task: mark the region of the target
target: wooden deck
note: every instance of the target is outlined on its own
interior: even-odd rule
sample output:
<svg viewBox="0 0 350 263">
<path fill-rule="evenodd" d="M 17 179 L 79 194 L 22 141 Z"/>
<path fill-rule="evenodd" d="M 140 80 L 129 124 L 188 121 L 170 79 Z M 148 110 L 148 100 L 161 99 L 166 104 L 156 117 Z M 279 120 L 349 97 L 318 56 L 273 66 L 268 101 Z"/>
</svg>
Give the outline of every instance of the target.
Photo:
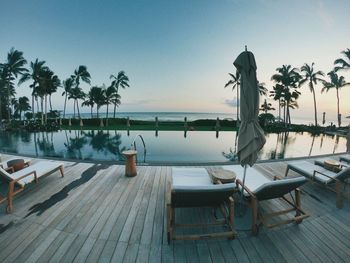
<svg viewBox="0 0 350 263">
<path fill-rule="evenodd" d="M 171 174 L 171 167 L 149 166 L 139 167 L 137 176 L 133 178 L 124 177 L 124 166 L 71 162 L 67 162 L 65 168 L 65 177 L 61 178 L 58 172 L 40 180 L 38 184 L 33 184 L 14 199 L 14 213 L 7 216 L 3 203 L 0 207 L 0 262 L 168 262 L 323 262 L 349 262 L 350 254 L 350 200 L 345 200 L 345 207 L 340 210 L 335 207 L 335 194 L 317 185 L 309 183 L 302 187 L 302 203 L 304 208 L 311 216 L 299 225 L 292 225 L 271 229 L 261 229 L 257 237 L 251 236 L 249 231 L 238 231 L 238 239 L 232 240 L 175 241 L 168 245 L 166 241 L 165 196 L 165 182 Z M 206 209 L 183 209 L 177 215 L 177 219 L 191 222 L 206 219 L 211 212 Z M 268 176 L 278 175 L 283 176 L 286 164 L 281 162 L 259 164 L 254 166 Z M 265 201 L 264 210 L 284 205 L 278 201 Z"/>
</svg>

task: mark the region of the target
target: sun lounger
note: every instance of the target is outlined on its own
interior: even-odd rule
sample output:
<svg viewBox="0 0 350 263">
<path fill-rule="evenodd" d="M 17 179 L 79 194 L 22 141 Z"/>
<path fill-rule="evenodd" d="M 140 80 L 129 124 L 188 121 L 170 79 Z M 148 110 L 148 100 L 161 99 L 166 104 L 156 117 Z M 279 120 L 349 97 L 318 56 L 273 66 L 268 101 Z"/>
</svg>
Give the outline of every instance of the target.
<svg viewBox="0 0 350 263">
<path fill-rule="evenodd" d="M 31 161 L 32 160 L 28 158 L 14 157 L 12 158 L 11 158 L 5 161 L 3 161 L 0 163 L 0 167 L 6 170 L 6 171 L 10 171 L 13 172 L 13 170 L 11 168 L 11 163 L 13 163 L 20 160 L 23 160 L 24 166 L 26 167 L 30 165 Z M 9 163 L 10 165 L 10 166 L 8 165 Z"/>
<path fill-rule="evenodd" d="M 217 238 L 222 237 L 233 238 L 235 237 L 234 224 L 234 203 L 232 196 L 234 192 L 235 185 L 234 183 L 222 184 L 213 184 L 206 169 L 202 168 L 173 168 L 171 180 L 168 181 L 167 186 L 166 200 L 167 210 L 167 233 L 168 243 L 172 240 L 182 240 L 187 239 L 192 240 L 206 238 Z M 218 220 L 211 224 L 205 224 L 205 226 L 222 224 L 228 228 L 228 231 L 205 234 L 191 235 L 177 235 L 174 227 L 203 227 L 203 224 L 187 225 L 175 224 L 175 209 L 182 207 L 221 207 L 221 211 L 224 215 L 224 219 L 220 221 Z M 223 205 L 226 201 L 228 203 L 229 213 L 227 214 Z"/>
<path fill-rule="evenodd" d="M 295 223 L 301 223 L 304 218 L 309 217 L 301 208 L 301 200 L 299 187 L 304 184 L 307 180 L 302 177 L 296 178 L 280 179 L 277 177 L 271 180 L 253 168 L 247 168 L 246 176 L 243 193 L 252 208 L 252 232 L 255 236 L 258 232 L 258 220 L 262 222 L 264 226 L 271 228 L 280 225 L 294 222 Z M 267 214 L 263 214 L 259 212 L 259 202 L 266 200 L 276 199 L 279 198 L 287 203 L 291 208 Z M 238 188 L 242 189 L 243 185 L 243 180 L 244 168 L 239 165 L 235 165 L 231 166 L 223 166 L 224 169 L 232 171 L 236 174 L 236 184 Z M 270 218 L 293 212 L 294 210 L 297 214 L 290 219 L 277 222 L 279 223 L 270 224 L 266 221 Z M 284 196 L 294 191 L 295 193 L 295 197 L 292 202 L 285 198 Z"/>
<path fill-rule="evenodd" d="M 24 190 L 25 186 L 33 182 L 38 182 L 39 178 L 53 173 L 58 170 L 60 170 L 61 176 L 64 177 L 64 164 L 50 161 L 40 161 L 36 163 L 16 172 L 12 173 L 7 172 L 6 170 L 0 167 L 0 176 L 9 182 L 9 186 L 8 190 L 7 197 L 0 197 L 0 203 L 1 203 L 7 200 L 8 204 L 6 210 L 9 214 L 13 209 L 13 197 L 20 192 Z M 15 187 L 20 189 L 15 190 Z"/>
<path fill-rule="evenodd" d="M 287 177 L 289 170 L 294 171 L 313 181 L 325 186 L 333 191 L 337 193 L 336 206 L 340 209 L 343 205 L 343 198 L 344 192 L 343 190 L 348 183 L 347 181 L 350 177 L 350 167 L 345 167 L 339 172 L 331 171 L 319 165 L 315 164 L 305 161 L 297 161 L 288 163 L 285 176 L 286 175 Z M 331 187 L 335 183 L 335 190 Z"/>
</svg>

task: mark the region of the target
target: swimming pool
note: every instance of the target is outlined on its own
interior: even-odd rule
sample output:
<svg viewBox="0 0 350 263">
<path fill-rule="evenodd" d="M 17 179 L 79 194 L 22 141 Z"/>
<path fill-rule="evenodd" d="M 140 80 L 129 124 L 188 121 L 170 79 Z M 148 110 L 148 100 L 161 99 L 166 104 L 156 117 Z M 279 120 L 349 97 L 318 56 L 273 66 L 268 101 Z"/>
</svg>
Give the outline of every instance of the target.
<svg viewBox="0 0 350 263">
<path fill-rule="evenodd" d="M 235 153 L 237 136 L 237 132 L 220 132 L 217 137 L 214 131 L 190 131 L 186 133 L 179 131 L 159 131 L 156 135 L 156 131 L 130 131 L 130 134 L 126 131 L 99 131 L 61 130 L 63 131 L 30 133 L 26 132 L 0 132 L 0 150 L 5 153 L 29 155 L 40 157 L 50 157 L 85 160 L 123 161 L 122 150 L 129 149 L 136 135 L 141 134 L 144 139 L 147 151 L 146 158 L 146 163 L 217 163 L 235 160 Z M 301 133 L 289 132 L 290 133 L 270 134 L 266 135 L 267 142 L 259 155 L 259 159 L 263 160 L 299 157 L 346 152 L 346 138 L 336 136 L 322 135 L 314 136 L 306 132 Z M 143 161 L 143 146 L 140 140 L 136 138 L 136 144 L 138 152 L 138 162 Z"/>
</svg>

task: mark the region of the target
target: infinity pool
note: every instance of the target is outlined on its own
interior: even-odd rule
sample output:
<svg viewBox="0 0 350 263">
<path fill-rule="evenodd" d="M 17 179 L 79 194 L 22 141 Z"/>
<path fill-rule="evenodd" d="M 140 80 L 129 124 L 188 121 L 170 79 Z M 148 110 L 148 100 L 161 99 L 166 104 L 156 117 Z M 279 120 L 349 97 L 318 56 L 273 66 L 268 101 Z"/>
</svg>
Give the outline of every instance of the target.
<svg viewBox="0 0 350 263">
<path fill-rule="evenodd" d="M 76 130 L 67 131 L 30 133 L 26 132 L 0 132 L 0 152 L 26 155 L 88 160 L 123 161 L 121 153 L 124 149 L 129 149 L 136 135 L 141 134 L 145 142 L 147 151 L 146 158 L 146 163 L 184 163 L 225 162 L 235 160 L 236 144 L 237 136 L 236 132 L 221 132 L 217 135 L 214 131 L 190 131 L 186 133 L 179 131 L 159 131 L 157 135 L 154 131 L 130 131 L 129 135 L 126 131 L 84 131 Z M 326 135 L 313 136 L 307 132 L 301 133 L 288 132 L 290 133 L 266 134 L 267 141 L 258 158 L 262 160 L 287 158 L 346 152 L 346 138 Z M 143 145 L 139 137 L 135 140 L 138 153 L 138 161 L 143 163 L 144 159 Z"/>
</svg>

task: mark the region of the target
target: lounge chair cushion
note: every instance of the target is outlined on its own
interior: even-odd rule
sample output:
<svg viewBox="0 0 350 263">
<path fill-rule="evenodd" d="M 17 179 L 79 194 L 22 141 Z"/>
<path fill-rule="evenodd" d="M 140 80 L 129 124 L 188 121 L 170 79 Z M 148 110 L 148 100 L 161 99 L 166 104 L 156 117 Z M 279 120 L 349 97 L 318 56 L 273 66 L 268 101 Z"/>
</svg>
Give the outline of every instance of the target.
<svg viewBox="0 0 350 263">
<path fill-rule="evenodd" d="M 346 154 L 341 156 L 340 157 L 340 161 L 344 161 L 348 163 L 350 163 L 350 154 Z"/>
<path fill-rule="evenodd" d="M 350 167 L 346 168 L 344 168 L 341 172 L 337 173 L 328 170 L 318 165 L 316 165 L 306 161 L 294 161 L 296 162 L 292 162 L 288 163 L 288 168 L 292 170 L 297 172 L 304 176 L 312 179 L 314 171 L 317 171 L 321 173 L 315 173 L 315 177 L 314 179 L 324 184 L 328 184 L 335 181 L 332 179 L 337 179 L 342 180 L 347 178 L 345 177 L 349 177 L 350 173 Z M 321 175 L 324 174 L 328 176 Z"/>
<path fill-rule="evenodd" d="M 272 180 L 268 178 L 258 171 L 252 168 L 247 168 L 246 174 L 245 185 L 255 196 L 259 201 L 277 198 L 281 197 L 289 193 L 298 187 L 307 182 L 307 180 L 303 177 L 282 179 L 280 180 Z M 235 172 L 237 178 L 243 181 L 244 169 L 241 165 L 236 165 L 232 166 L 227 166 L 223 168 Z M 247 197 L 249 195 L 245 190 L 244 193 Z"/>
<path fill-rule="evenodd" d="M 61 166 L 63 166 L 63 164 L 61 163 L 49 161 L 41 161 L 23 169 L 18 171 L 11 174 L 6 172 L 4 169 L 0 168 L 0 174 L 7 179 L 11 181 L 31 172 L 36 171 L 37 175 L 38 179 L 39 178 L 57 169 Z M 29 183 L 33 182 L 35 180 L 34 175 L 34 174 L 29 176 L 28 176 L 18 181 L 17 183 L 23 187 L 24 186 Z"/>
<path fill-rule="evenodd" d="M 176 168 L 178 167 L 172 169 L 172 187 L 171 191 L 172 199 L 172 205 L 176 207 L 184 207 L 207 206 L 214 206 L 219 204 L 226 200 L 230 196 L 234 194 L 235 183 L 221 184 L 213 184 L 208 173 L 206 169 L 202 168 Z"/>
</svg>

